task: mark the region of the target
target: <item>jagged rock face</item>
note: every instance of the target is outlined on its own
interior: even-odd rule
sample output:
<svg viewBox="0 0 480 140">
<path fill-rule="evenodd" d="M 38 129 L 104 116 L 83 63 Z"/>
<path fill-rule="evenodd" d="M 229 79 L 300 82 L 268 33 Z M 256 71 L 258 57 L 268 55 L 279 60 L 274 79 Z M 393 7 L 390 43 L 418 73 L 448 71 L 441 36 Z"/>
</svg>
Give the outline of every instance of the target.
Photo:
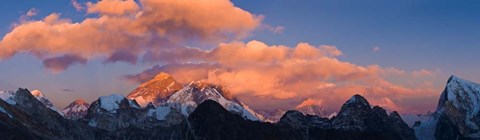
<svg viewBox="0 0 480 140">
<path fill-rule="evenodd" d="M 435 137 L 438 139 L 463 138 L 467 138 L 480 139 L 480 85 L 457 77 L 455 76 L 451 76 L 448 81 L 446 87 L 441 96 L 438 104 L 436 113 L 439 114 L 439 119 L 438 117 L 435 133 Z"/>
<path fill-rule="evenodd" d="M 273 123 L 278 122 L 281 118 L 286 112 L 286 111 L 279 109 L 273 111 L 267 110 L 257 110 L 256 112 L 262 116 L 264 118 L 262 119 L 264 122 L 268 122 Z"/>
<path fill-rule="evenodd" d="M 335 129 L 352 130 L 358 130 L 362 131 L 366 129 L 365 126 L 371 122 L 366 122 L 372 114 L 373 111 L 368 102 L 365 98 L 359 95 L 355 95 L 350 99 L 342 106 L 340 111 L 338 115 L 336 117 L 332 124 Z"/>
<path fill-rule="evenodd" d="M 130 100 L 120 95 L 114 95 L 108 96 L 102 96 L 97 100 L 92 103 L 87 112 L 87 115 L 81 120 L 84 122 L 93 127 L 112 132 L 119 130 L 125 129 L 129 127 L 133 127 L 141 129 L 147 129 L 159 126 L 166 126 L 176 125 L 184 121 L 184 117 L 180 113 L 168 106 L 164 107 L 160 107 L 156 108 L 151 104 L 144 108 L 141 108 L 134 100 Z"/>
<path fill-rule="evenodd" d="M 89 104 L 82 99 L 78 99 L 71 103 L 61 111 L 63 112 L 65 118 L 73 120 L 77 120 L 83 118 L 87 113 L 88 107 L 89 109 L 90 104 Z"/>
<path fill-rule="evenodd" d="M 112 131 L 122 128 L 125 128 L 131 125 L 135 124 L 135 118 L 140 116 L 136 116 L 141 112 L 141 108 L 137 104 L 132 101 L 127 99 L 120 95 L 113 95 L 109 96 L 103 96 L 98 99 L 92 103 L 88 110 L 86 115 L 83 120 L 87 122 L 90 126 L 98 128 L 105 130 Z"/>
<path fill-rule="evenodd" d="M 165 73 L 160 73 L 157 75 L 152 79 L 142 84 L 137 88 L 130 93 L 127 97 L 129 99 L 135 100 L 142 106 L 144 106 L 151 102 L 155 105 L 158 106 L 166 102 L 167 99 L 175 92 L 183 88 L 183 86 L 179 83 L 174 80 L 171 76 Z"/>
<path fill-rule="evenodd" d="M 363 97 L 359 95 L 355 95 L 345 103 L 342 107 L 337 117 L 332 118 L 332 128 L 340 130 L 351 131 L 370 132 L 383 134 L 386 138 L 391 139 L 415 139 L 415 135 L 413 129 L 409 128 L 407 124 L 403 121 L 398 113 L 394 112 L 389 115 L 387 113 L 383 108 L 376 106 L 371 108 L 367 100 Z"/>
<path fill-rule="evenodd" d="M 252 110 L 245 104 L 232 96 L 228 90 L 224 87 L 203 82 L 193 82 L 188 85 L 182 89 L 176 92 L 168 99 L 167 103 L 177 109 L 185 116 L 189 116 L 189 115 L 197 106 L 199 104 L 206 100 L 213 100 L 219 103 L 229 111 L 240 115 L 247 119 L 256 121 L 260 120 L 261 116 L 256 113 Z"/>
<path fill-rule="evenodd" d="M 312 99 L 306 99 L 294 108 L 294 109 L 303 113 L 303 114 L 316 115 L 321 117 L 325 117 L 325 116 L 329 115 L 321 105 L 320 102 L 317 101 Z"/>
<path fill-rule="evenodd" d="M 304 114 L 314 115 L 321 116 L 323 117 L 328 115 L 328 114 L 323 107 L 316 105 L 308 105 L 310 106 L 306 106 L 296 107 L 295 109 L 303 113 Z"/>
<path fill-rule="evenodd" d="M 292 111 L 287 111 L 281 118 L 279 122 L 280 125 L 284 125 L 295 129 L 308 129 L 309 127 L 313 127 L 325 129 L 331 129 L 331 124 L 330 120 L 326 118 L 322 118 L 318 116 L 312 115 L 305 115 L 301 112 L 294 110 L 290 110 Z"/>
<path fill-rule="evenodd" d="M 268 123 L 263 123 L 255 121 L 251 121 L 243 119 L 240 115 L 230 113 L 218 103 L 214 101 L 210 100 L 206 100 L 198 106 L 188 118 L 187 131 L 185 132 L 189 135 L 189 139 L 244 139 L 242 140 L 252 139 L 301 139 L 300 133 L 292 129 L 286 127 L 276 126 L 272 124 Z"/>
<path fill-rule="evenodd" d="M 7 125 L 0 125 L 0 129 L 14 130 L 19 129 L 17 133 L 22 133 L 22 135 L 15 135 L 11 134 L 11 136 L 21 139 L 21 137 L 29 137 L 33 139 L 93 139 L 95 134 L 94 129 L 92 129 L 86 125 L 74 122 L 64 118 L 61 115 L 47 107 L 35 97 L 26 89 L 20 89 L 8 98 L 9 102 L 0 101 L 0 112 L 3 112 L 3 117 L 0 117 L 3 124 L 9 124 Z"/>
<path fill-rule="evenodd" d="M 437 108 L 437 110 L 426 120 L 418 122 L 414 125 L 415 133 L 419 139 L 435 139 L 439 140 L 460 139 L 480 139 L 479 118 L 480 108 L 479 100 L 480 102 L 480 85 L 460 78 L 452 75 L 448 80 L 445 89 L 441 94 Z"/>
<path fill-rule="evenodd" d="M 53 110 L 58 112 L 56 108 L 54 106 L 46 97 L 47 96 L 44 96 L 42 92 L 38 90 L 34 90 L 32 91 L 31 92 L 31 93 L 35 98 L 41 102 L 47 107 Z"/>
</svg>

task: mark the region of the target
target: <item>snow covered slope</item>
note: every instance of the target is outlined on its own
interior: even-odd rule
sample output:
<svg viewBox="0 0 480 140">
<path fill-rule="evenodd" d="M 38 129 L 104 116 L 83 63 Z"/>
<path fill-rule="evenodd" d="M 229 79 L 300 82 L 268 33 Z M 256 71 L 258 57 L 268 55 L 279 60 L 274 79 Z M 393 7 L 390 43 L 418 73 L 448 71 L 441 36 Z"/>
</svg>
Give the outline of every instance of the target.
<svg viewBox="0 0 480 140">
<path fill-rule="evenodd" d="M 61 115 L 63 115 L 63 113 L 58 111 L 54 106 L 42 92 L 38 90 L 34 90 L 30 92 L 35 98 L 48 108 L 60 114 Z M 0 91 L 0 98 L 5 101 L 9 104 L 12 105 L 16 105 L 15 96 L 16 96 L 16 92 L 12 91 Z"/>
<path fill-rule="evenodd" d="M 480 139 L 480 85 L 460 78 L 455 76 L 451 76 L 448 81 L 445 89 L 440 97 L 436 112 L 427 120 L 422 122 L 414 127 L 415 130 L 419 139 L 434 139 L 432 138 L 441 139 Z"/>
<path fill-rule="evenodd" d="M 407 114 L 401 115 L 402 118 L 405 122 L 406 123 L 411 127 L 413 127 L 415 123 L 415 122 L 420 121 L 420 122 L 429 120 L 432 114 L 430 111 L 429 113 L 425 114 Z"/>
<path fill-rule="evenodd" d="M 180 110 L 183 115 L 188 116 L 197 106 L 199 104 L 206 100 L 213 100 L 221 104 L 225 108 L 229 111 L 238 114 L 247 119 L 251 120 L 258 121 L 262 119 L 261 115 L 256 113 L 245 104 L 232 96 L 226 88 L 222 86 L 213 85 L 208 83 L 202 82 L 193 82 L 188 85 L 182 89 L 174 93 L 166 102 L 171 105 Z"/>
<path fill-rule="evenodd" d="M 30 92 L 32 93 L 31 94 L 38 100 L 47 107 L 57 112 L 61 115 L 63 116 L 63 112 L 61 112 L 55 108 L 51 101 L 49 101 L 47 97 L 39 90 L 34 90 Z"/>
<path fill-rule="evenodd" d="M 164 103 L 168 98 L 170 96 L 175 92 L 181 89 L 182 89 L 182 85 L 178 83 L 169 75 L 165 73 L 160 73 L 157 75 L 152 79 L 142 84 L 128 95 L 127 98 L 132 100 L 135 99 L 138 104 L 144 107 L 145 106 L 149 103 L 152 102 L 154 105 L 159 106 L 159 105 Z"/>
<path fill-rule="evenodd" d="M 275 123 L 279 121 L 280 119 L 287 111 L 279 109 L 275 109 L 277 110 L 256 110 L 257 113 L 261 115 L 262 115 L 263 119 L 261 120 L 265 122 Z"/>
<path fill-rule="evenodd" d="M 320 117 L 325 117 L 329 115 L 322 106 L 321 103 L 312 99 L 307 99 L 295 107 L 295 110 L 299 111 L 306 115 L 316 115 Z"/>
<path fill-rule="evenodd" d="M 0 91 L 0 98 L 5 101 L 9 104 L 11 105 L 15 105 L 16 103 L 14 99 L 15 93 L 14 91 Z"/>
</svg>

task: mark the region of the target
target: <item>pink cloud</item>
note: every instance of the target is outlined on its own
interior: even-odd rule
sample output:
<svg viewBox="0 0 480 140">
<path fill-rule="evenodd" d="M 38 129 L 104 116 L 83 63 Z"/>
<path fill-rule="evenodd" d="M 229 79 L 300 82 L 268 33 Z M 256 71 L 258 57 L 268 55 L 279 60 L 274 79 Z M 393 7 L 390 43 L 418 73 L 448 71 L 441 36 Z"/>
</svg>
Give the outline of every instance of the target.
<svg viewBox="0 0 480 140">
<path fill-rule="evenodd" d="M 87 12 L 90 13 L 95 13 L 111 15 L 116 15 L 133 14 L 137 12 L 140 8 L 137 3 L 133 0 L 103 0 L 101 1 L 96 2 L 98 3 L 88 2 L 87 3 Z"/>
<path fill-rule="evenodd" d="M 344 53 L 336 47 L 328 45 L 317 46 L 302 42 L 294 46 L 270 45 L 260 41 L 238 42 L 262 24 L 263 17 L 238 8 L 227 0 L 191 1 L 167 0 L 142 0 L 138 2 L 131 0 L 105 0 L 95 3 L 87 3 L 87 12 L 92 16 L 76 23 L 56 13 L 52 13 L 41 20 L 27 20 L 17 25 L 0 40 L 0 60 L 6 59 L 18 53 L 30 53 L 43 60 L 45 68 L 58 73 L 75 64 L 84 64 L 93 59 L 100 59 L 106 63 L 123 62 L 135 64 L 139 60 L 146 63 L 160 64 L 137 74 L 124 76 L 132 82 L 144 82 L 159 72 L 168 72 L 178 81 L 184 83 L 201 80 L 226 86 L 236 96 L 257 108 L 291 108 L 297 105 L 291 102 L 307 99 L 321 101 L 327 109 L 337 111 L 344 101 L 357 93 L 364 95 L 374 104 L 393 110 L 418 112 L 432 107 L 428 105 L 413 108 L 421 102 L 411 102 L 412 100 L 431 99 L 440 92 L 427 84 L 421 87 L 407 86 L 411 81 L 402 81 L 397 79 L 407 79 L 416 75 L 428 75 L 427 69 L 410 73 L 400 69 L 390 67 L 386 68 L 376 65 L 359 65 L 338 59 Z M 284 30 L 279 26 L 277 31 Z M 212 47 L 197 47 L 203 45 Z"/>
<path fill-rule="evenodd" d="M 0 40 L 0 60 L 6 59 L 20 52 L 34 54 L 40 58 L 56 56 L 68 54 L 78 56 L 89 60 L 97 58 L 108 58 L 107 62 L 125 61 L 131 63 L 134 57 L 140 58 L 148 52 L 150 56 L 144 58 L 155 58 L 164 59 L 152 54 L 167 54 L 163 52 L 177 52 L 176 46 L 184 46 L 188 43 L 201 44 L 215 44 L 219 42 L 242 38 L 246 36 L 260 24 L 262 18 L 236 7 L 229 0 L 212 0 L 207 2 L 199 1 L 155 0 L 143 0 L 138 3 L 132 0 L 106 0 L 95 3 L 87 3 L 88 13 L 100 13 L 95 17 L 87 18 L 79 22 L 73 22 L 67 18 L 62 18 L 58 13 L 53 13 L 41 20 L 25 21 L 17 25 Z M 127 56 L 120 56 L 119 50 L 128 50 Z M 195 50 L 191 49 L 183 53 L 190 51 Z"/>
<path fill-rule="evenodd" d="M 380 47 L 376 46 L 374 47 L 373 47 L 372 51 L 375 52 L 379 52 L 380 51 Z"/>
<path fill-rule="evenodd" d="M 265 29 L 275 34 L 282 34 L 285 29 L 285 27 L 283 26 L 273 26 L 266 24 L 262 24 L 261 28 Z"/>
<path fill-rule="evenodd" d="M 403 100 L 411 96 L 424 97 L 433 97 L 437 92 L 432 87 L 412 88 L 389 82 L 386 77 L 413 77 L 402 70 L 395 68 L 383 68 L 377 65 L 362 66 L 339 60 L 335 58 L 343 53 L 334 46 L 313 46 L 306 43 L 300 43 L 294 47 L 269 45 L 259 41 L 251 41 L 246 43 L 240 42 L 225 43 L 209 51 L 205 51 L 196 56 L 197 63 L 191 63 L 178 61 L 174 64 L 170 64 L 155 67 L 136 75 L 126 77 L 135 81 L 144 81 L 152 77 L 159 72 L 171 73 L 174 78 L 181 82 L 187 83 L 191 81 L 201 80 L 226 86 L 234 94 L 253 106 L 268 109 L 281 107 L 287 109 L 296 106 L 290 102 L 306 99 L 321 101 L 328 110 L 337 111 L 344 101 L 357 93 L 364 95 L 374 104 L 382 106 L 388 109 L 406 112 L 413 108 L 412 104 Z M 432 106 L 422 106 L 426 108 L 417 110 L 427 110 Z M 262 100 L 261 104 L 256 102 L 256 100 Z"/>
<path fill-rule="evenodd" d="M 432 76 L 436 73 L 437 73 L 436 71 L 432 71 L 424 69 L 420 69 L 422 70 L 414 71 L 413 70 L 412 75 L 415 76 Z"/>
<path fill-rule="evenodd" d="M 26 17 L 27 16 L 29 17 L 34 16 L 38 14 L 38 9 L 34 8 L 32 8 L 26 13 Z"/>
<path fill-rule="evenodd" d="M 63 56 L 56 57 L 50 58 L 48 58 L 43 61 L 43 65 L 48 69 L 55 73 L 57 73 L 63 71 L 69 67 L 70 66 L 76 64 L 85 64 L 87 60 L 78 56 L 70 55 L 65 55 Z"/>
<path fill-rule="evenodd" d="M 71 0 L 72 5 L 76 10 L 77 11 L 81 11 L 85 9 L 86 8 L 81 5 L 83 4 L 81 4 L 76 0 Z"/>
<path fill-rule="evenodd" d="M 107 58 L 104 62 L 107 63 L 113 62 L 113 63 L 121 61 L 130 63 L 132 64 L 136 64 L 138 59 L 136 55 L 131 53 L 128 51 L 124 51 L 118 50 L 120 51 L 116 51 Z"/>
</svg>

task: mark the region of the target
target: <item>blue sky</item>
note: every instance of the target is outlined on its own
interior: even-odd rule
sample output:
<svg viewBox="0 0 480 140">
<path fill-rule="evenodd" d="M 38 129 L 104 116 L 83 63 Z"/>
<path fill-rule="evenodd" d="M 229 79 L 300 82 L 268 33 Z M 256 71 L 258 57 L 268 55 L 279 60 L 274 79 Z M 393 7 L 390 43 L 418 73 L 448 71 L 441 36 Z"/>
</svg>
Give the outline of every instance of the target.
<svg viewBox="0 0 480 140">
<path fill-rule="evenodd" d="M 254 14 L 265 16 L 264 23 L 273 26 L 281 26 L 285 28 L 283 33 L 277 34 L 264 30 L 255 31 L 243 41 L 258 40 L 271 45 L 282 45 L 294 46 L 300 42 L 307 42 L 313 45 L 333 45 L 343 52 L 339 59 L 359 65 L 366 65 L 377 64 L 383 67 L 394 67 L 409 71 L 423 69 L 440 71 L 433 82 L 440 88 L 450 75 L 454 74 L 476 82 L 480 82 L 480 18 L 480 1 L 470 0 L 405 0 L 401 1 L 385 0 L 360 1 L 356 0 L 306 0 L 302 1 L 284 0 L 233 0 L 235 5 Z M 102 60 L 89 61 L 86 65 L 76 65 L 61 73 L 52 73 L 44 69 L 41 61 L 30 55 L 21 54 L 0 62 L 0 90 L 13 90 L 18 87 L 26 87 L 32 89 L 40 89 L 53 99 L 58 107 L 62 107 L 71 101 L 81 97 L 91 102 L 101 95 L 108 95 L 112 93 L 128 94 L 137 85 L 126 82 L 122 77 L 127 74 L 136 74 L 154 65 L 139 63 L 134 65 L 125 63 L 102 64 Z M 75 21 L 80 21 L 88 15 L 83 12 L 77 12 L 71 5 L 70 1 L 46 0 L 42 1 L 32 0 L 3 0 L 0 5 L 0 12 L 4 13 L 0 18 L 0 37 L 10 32 L 15 22 L 31 8 L 39 9 L 38 15 L 32 18 L 40 19 L 54 12 L 58 13 Z M 375 46 L 381 49 L 376 52 L 372 51 Z M 73 92 L 67 92 L 63 90 L 72 88 Z"/>
</svg>

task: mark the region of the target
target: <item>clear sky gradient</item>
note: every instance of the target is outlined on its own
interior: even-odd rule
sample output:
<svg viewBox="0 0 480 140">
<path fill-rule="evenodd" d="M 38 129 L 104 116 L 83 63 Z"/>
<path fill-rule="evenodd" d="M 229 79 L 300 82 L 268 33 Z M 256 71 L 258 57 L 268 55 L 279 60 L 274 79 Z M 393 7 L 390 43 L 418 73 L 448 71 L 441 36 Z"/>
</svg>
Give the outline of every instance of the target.
<svg viewBox="0 0 480 140">
<path fill-rule="evenodd" d="M 385 68 L 393 67 L 407 71 L 412 71 L 424 69 L 435 72 L 434 77 L 429 79 L 440 95 L 449 76 L 453 74 L 475 82 L 480 82 L 480 1 L 474 0 L 406 0 L 399 1 L 389 0 L 372 0 L 368 1 L 348 0 L 305 0 L 301 1 L 287 0 L 233 0 L 234 5 L 256 15 L 264 15 L 262 26 L 240 41 L 258 40 L 271 45 L 281 45 L 294 46 L 300 42 L 307 42 L 315 46 L 324 45 L 334 46 L 342 51 L 342 55 L 338 56 L 340 60 L 363 66 L 375 64 Z M 83 65 L 75 65 L 60 73 L 54 73 L 44 68 L 42 61 L 31 55 L 22 53 L 5 60 L 0 60 L 0 90 L 14 90 L 19 87 L 25 87 L 31 89 L 39 89 L 51 99 L 58 108 L 62 108 L 72 101 L 78 98 L 83 98 L 90 102 L 103 95 L 109 95 L 113 93 L 127 94 L 138 85 L 126 81 L 122 76 L 132 74 L 136 74 L 156 64 L 150 63 L 142 63 L 130 64 L 121 62 L 104 64 L 102 60 L 92 60 Z M 32 8 L 37 9 L 37 14 L 31 18 L 39 20 L 52 13 L 60 13 L 62 17 L 70 18 L 75 22 L 81 21 L 87 17 L 95 17 L 82 11 L 76 11 L 70 0 L 2 0 L 0 6 L 0 33 L 2 37 L 13 29 L 15 24 Z M 285 28 L 280 33 L 274 33 L 264 26 Z M 401 79 L 391 79 L 391 81 L 401 81 Z M 88 1 L 78 0 L 80 4 Z"/>
</svg>

